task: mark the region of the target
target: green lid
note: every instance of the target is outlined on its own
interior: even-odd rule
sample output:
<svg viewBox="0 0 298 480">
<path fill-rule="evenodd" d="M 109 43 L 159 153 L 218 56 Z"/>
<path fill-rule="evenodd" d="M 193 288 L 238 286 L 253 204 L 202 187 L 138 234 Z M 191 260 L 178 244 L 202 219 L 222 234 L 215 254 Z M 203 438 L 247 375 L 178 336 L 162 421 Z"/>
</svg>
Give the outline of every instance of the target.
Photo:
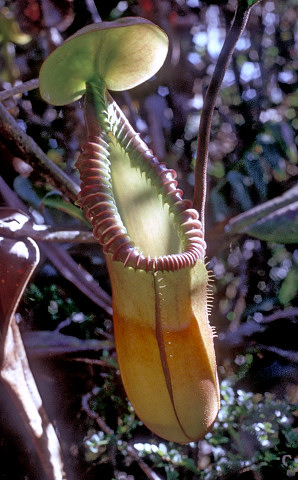
<svg viewBox="0 0 298 480">
<path fill-rule="evenodd" d="M 39 75 L 41 97 L 52 105 L 63 105 L 68 104 L 80 98 L 85 93 L 85 85 L 87 81 L 95 81 L 99 77 L 104 81 L 108 89 L 118 91 L 132 88 L 142 83 L 154 75 L 160 68 L 164 62 L 168 49 L 168 38 L 164 31 L 148 20 L 138 17 L 127 17 L 116 21 L 91 24 L 81 29 L 70 37 L 47 58 L 43 64 Z"/>
</svg>

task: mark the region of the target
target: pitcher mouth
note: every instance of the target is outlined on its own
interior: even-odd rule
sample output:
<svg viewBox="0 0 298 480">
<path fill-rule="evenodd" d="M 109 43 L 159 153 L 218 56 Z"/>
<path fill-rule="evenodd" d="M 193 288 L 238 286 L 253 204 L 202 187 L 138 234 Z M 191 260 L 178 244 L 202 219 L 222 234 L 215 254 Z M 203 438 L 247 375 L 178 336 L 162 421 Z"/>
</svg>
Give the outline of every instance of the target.
<svg viewBox="0 0 298 480">
<path fill-rule="evenodd" d="M 90 90 L 86 89 L 86 101 L 89 102 L 88 108 L 89 116 L 86 120 L 89 124 L 87 141 L 76 163 L 81 179 L 81 190 L 77 202 L 84 211 L 87 218 L 91 221 L 94 235 L 102 246 L 105 254 L 110 254 L 113 260 L 122 262 L 125 266 L 148 271 L 172 271 L 192 266 L 200 259 L 204 260 L 206 245 L 203 236 L 202 226 L 196 210 L 192 208 L 192 201 L 183 199 L 183 192 L 177 187 L 176 172 L 158 160 L 129 124 L 115 101 L 111 100 L 107 108 L 104 98 L 95 85 L 91 85 Z M 113 184 L 111 172 L 111 136 L 129 158 L 131 166 L 143 174 L 162 199 L 163 204 L 168 204 L 169 214 L 172 214 L 181 246 L 181 252 L 152 257 L 143 254 L 128 233 L 119 213 L 113 190 Z M 98 96 L 104 106 L 101 110 L 101 123 L 97 119 L 97 112 L 89 105 L 97 102 Z M 104 121 L 106 130 L 101 126 Z"/>
<path fill-rule="evenodd" d="M 102 160 L 102 154 L 105 148 L 100 137 L 89 137 L 78 160 L 76 165 L 81 174 L 82 185 L 77 203 L 83 208 L 86 216 L 91 222 L 93 226 L 94 235 L 102 246 L 105 254 L 110 254 L 113 260 L 120 261 L 126 266 L 147 271 L 172 271 L 194 265 L 198 259 L 203 259 L 205 255 L 206 244 L 203 238 L 203 234 L 197 211 L 192 208 L 192 202 L 182 198 L 182 191 L 177 189 L 176 172 L 167 168 L 164 164 L 160 162 L 147 150 L 147 161 L 154 177 L 160 182 L 160 190 L 163 190 L 163 201 L 168 203 L 170 211 L 174 214 L 176 222 L 179 224 L 185 247 L 183 252 L 153 258 L 143 255 L 133 243 L 126 230 L 119 215 L 117 207 L 111 191 L 111 186 L 107 180 L 107 166 Z"/>
</svg>

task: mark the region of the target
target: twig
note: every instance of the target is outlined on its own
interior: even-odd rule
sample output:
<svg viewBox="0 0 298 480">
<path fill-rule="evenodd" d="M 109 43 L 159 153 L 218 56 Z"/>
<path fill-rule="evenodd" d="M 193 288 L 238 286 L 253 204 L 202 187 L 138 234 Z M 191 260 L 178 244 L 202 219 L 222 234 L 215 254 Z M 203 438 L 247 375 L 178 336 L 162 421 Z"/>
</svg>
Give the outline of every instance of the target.
<svg viewBox="0 0 298 480">
<path fill-rule="evenodd" d="M 296 308 L 288 308 L 284 310 L 279 310 L 269 315 L 263 316 L 263 318 L 257 323 L 265 324 L 273 322 L 280 319 L 286 319 L 293 318 L 297 316 L 298 316 L 298 307 Z"/>
<path fill-rule="evenodd" d="M 194 206 L 199 212 L 202 224 L 203 232 L 205 229 L 205 208 L 207 189 L 207 176 L 208 156 L 211 127 L 213 113 L 216 101 L 223 79 L 236 44 L 238 40 L 245 28 L 251 7 L 246 6 L 244 1 L 238 0 L 238 5 L 231 28 L 227 34 L 225 41 L 217 61 L 214 72 L 211 78 L 206 94 L 201 114 L 198 137 L 197 153 L 195 171 L 195 185 L 193 201 Z"/>
<path fill-rule="evenodd" d="M 95 420 L 101 430 L 108 435 L 112 435 L 115 433 L 114 432 L 95 411 L 92 410 L 89 405 L 89 402 L 92 396 L 92 392 L 90 392 L 82 396 L 82 406 L 83 410 L 87 413 L 89 417 Z"/>
<path fill-rule="evenodd" d="M 154 472 L 139 456 L 137 452 L 132 446 L 128 446 L 127 448 L 127 452 L 132 459 L 135 460 L 146 475 L 149 480 L 161 480 L 161 477 Z"/>
<path fill-rule="evenodd" d="M 81 291 L 85 295 L 106 312 L 107 315 L 112 316 L 111 298 L 110 295 L 103 290 L 94 279 L 91 274 L 82 267 L 78 265 L 74 259 L 63 249 L 57 245 L 53 244 L 43 244 L 39 243 L 40 247 L 42 251 L 54 265 L 61 274 Z"/>
<path fill-rule="evenodd" d="M 19 126 L 15 119 L 10 115 L 0 101 L 0 137 L 9 150 L 18 156 L 19 156 L 42 176 L 44 177 L 46 181 L 63 192 L 71 199 L 75 201 L 78 195 L 80 189 L 79 186 L 54 163 L 47 156 L 40 148 L 33 139 L 26 134 Z"/>
<path fill-rule="evenodd" d="M 76 358 L 71 358 L 65 359 L 72 362 L 73 361 L 84 363 L 92 365 L 96 365 L 111 368 L 116 368 L 116 366 L 106 361 L 102 360 L 93 359 L 81 357 L 74 357 Z"/>
<path fill-rule="evenodd" d="M 279 310 L 256 321 L 252 320 L 248 320 L 244 323 L 241 324 L 233 330 L 230 328 L 226 333 L 222 335 L 218 342 L 224 345 L 225 348 L 237 348 L 249 345 L 251 345 L 251 338 L 256 334 L 265 332 L 269 328 L 268 325 L 272 322 L 283 319 L 283 324 L 286 319 L 290 321 L 298 315 L 298 308 L 288 308 L 284 310 Z M 277 349 L 276 347 L 265 346 L 258 343 L 258 349 L 275 349 L 273 351 L 279 355 L 292 360 L 297 353 L 281 349 Z"/>
<path fill-rule="evenodd" d="M 17 94 L 19 94 L 36 89 L 38 88 L 39 82 L 38 78 L 36 78 L 20 84 L 16 86 L 6 90 L 0 92 L 0 102 L 1 102 Z"/>
<path fill-rule="evenodd" d="M 297 352 L 293 350 L 288 350 L 280 348 L 274 346 L 266 345 L 259 343 L 257 345 L 258 350 L 261 351 L 263 350 L 271 352 L 285 359 L 290 362 L 292 362 L 296 364 L 298 363 L 298 352 Z"/>
<path fill-rule="evenodd" d="M 46 225 L 36 225 L 31 223 L 27 225 L 22 227 L 22 229 L 13 231 L 11 230 L 9 222 L 5 223 L 0 218 L 0 236 L 12 238 L 21 238 L 25 236 L 33 239 L 36 241 L 53 242 L 68 243 L 98 243 L 98 240 L 95 239 L 92 232 L 76 230 L 63 230 L 59 229 Z"/>
<path fill-rule="evenodd" d="M 83 396 L 82 401 L 82 406 L 83 410 L 87 413 L 89 417 L 93 418 L 97 423 L 101 430 L 108 435 L 113 435 L 114 432 L 97 413 L 92 410 L 89 405 L 89 401 L 92 395 L 93 394 L 89 392 Z M 146 475 L 149 480 L 161 480 L 161 478 L 140 458 L 136 450 L 131 446 L 127 446 L 126 450 L 128 455 L 135 461 L 137 462 L 140 467 Z"/>
<path fill-rule="evenodd" d="M 95 3 L 94 0 L 86 0 L 86 6 L 90 13 L 92 17 L 92 21 L 95 23 L 96 22 L 100 22 L 102 21 L 100 16 L 98 13 L 98 11 Z"/>
<path fill-rule="evenodd" d="M 61 333 L 53 331 L 28 331 L 30 330 L 22 332 L 23 341 L 27 352 L 30 359 L 35 358 L 43 358 L 63 356 L 64 360 L 68 360 L 72 361 L 77 359 L 67 357 L 67 355 L 76 354 L 86 352 L 98 352 L 104 350 L 110 350 L 115 348 L 113 343 L 105 341 L 93 339 L 88 339 L 84 340 L 73 336 L 61 334 Z M 87 358 L 85 363 L 89 363 Z M 100 360 L 93 360 L 96 362 Z"/>
</svg>

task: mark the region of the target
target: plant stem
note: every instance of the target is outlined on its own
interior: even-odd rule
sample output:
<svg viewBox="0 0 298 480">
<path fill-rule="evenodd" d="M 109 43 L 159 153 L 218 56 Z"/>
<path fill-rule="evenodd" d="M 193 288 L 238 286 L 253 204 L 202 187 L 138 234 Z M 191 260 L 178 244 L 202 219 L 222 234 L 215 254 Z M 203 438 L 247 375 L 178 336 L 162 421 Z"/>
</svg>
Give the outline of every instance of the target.
<svg viewBox="0 0 298 480">
<path fill-rule="evenodd" d="M 193 204 L 199 213 L 203 231 L 205 230 L 205 208 L 207 188 L 207 177 L 208 155 L 212 118 L 217 97 L 227 68 L 236 44 L 238 40 L 245 28 L 251 7 L 243 4 L 247 3 L 239 0 L 238 5 L 231 28 L 227 34 L 225 41 L 219 56 L 207 90 L 201 114 L 198 137 L 197 153 L 195 171 L 195 187 L 194 191 Z"/>
<path fill-rule="evenodd" d="M 29 237 L 36 241 L 51 242 L 67 243 L 65 242 L 78 243 L 84 243 L 93 244 L 98 242 L 94 237 L 91 231 L 86 231 L 70 229 L 58 229 L 51 226 L 45 225 L 37 225 L 31 224 L 26 226 L 24 229 L 20 230 L 12 231 L 10 227 L 9 223 L 5 224 L 0 217 L 0 236 L 17 239 L 26 236 L 31 236 Z"/>
</svg>

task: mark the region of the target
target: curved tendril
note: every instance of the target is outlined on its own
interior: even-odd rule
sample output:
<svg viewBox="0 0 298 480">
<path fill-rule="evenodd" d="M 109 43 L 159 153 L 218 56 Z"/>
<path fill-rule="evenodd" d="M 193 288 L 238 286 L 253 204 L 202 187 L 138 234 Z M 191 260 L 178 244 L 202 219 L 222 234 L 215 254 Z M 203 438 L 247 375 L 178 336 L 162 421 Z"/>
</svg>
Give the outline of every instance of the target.
<svg viewBox="0 0 298 480">
<path fill-rule="evenodd" d="M 106 91 L 103 83 L 88 82 L 86 86 L 85 108 L 88 137 L 76 165 L 80 173 L 82 182 L 80 195 L 77 203 L 84 209 L 86 216 L 90 219 L 94 229 L 95 236 L 103 246 L 104 252 L 112 254 L 113 259 L 121 261 L 124 265 L 148 271 L 170 271 L 194 265 L 198 258 L 204 258 L 206 245 L 203 236 L 202 228 L 197 211 L 192 208 L 192 201 L 182 199 L 183 191 L 177 188 L 176 172 L 168 168 L 155 157 L 152 152 L 133 129 L 119 107 Z M 132 242 L 118 212 L 117 206 L 113 195 L 110 156 L 110 145 L 113 138 L 128 155 L 132 167 L 137 169 L 146 176 L 163 200 L 169 207 L 169 212 L 173 214 L 178 233 L 182 243 L 184 251 L 180 253 L 155 258 L 145 257 Z"/>
</svg>

